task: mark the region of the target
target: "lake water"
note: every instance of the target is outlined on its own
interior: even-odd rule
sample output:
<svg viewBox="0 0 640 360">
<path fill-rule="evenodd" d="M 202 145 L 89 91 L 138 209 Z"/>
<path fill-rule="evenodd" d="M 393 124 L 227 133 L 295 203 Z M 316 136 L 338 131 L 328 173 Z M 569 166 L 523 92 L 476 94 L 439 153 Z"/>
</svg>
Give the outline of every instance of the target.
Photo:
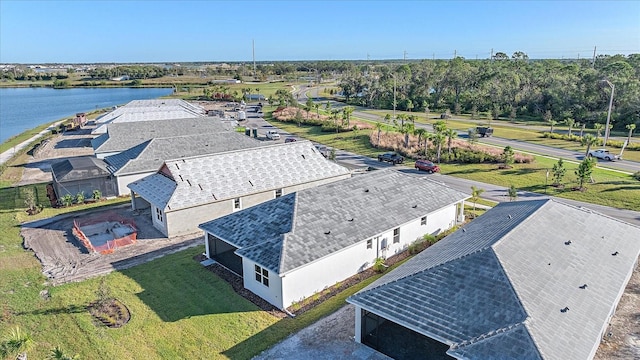
<svg viewBox="0 0 640 360">
<path fill-rule="evenodd" d="M 70 89 L 34 88 L 0 88 L 0 143 L 29 129 L 64 118 L 73 116 L 79 112 L 86 112 L 102 108 L 125 104 L 133 100 L 152 99 L 171 94 L 172 88 L 92 88 Z"/>
</svg>

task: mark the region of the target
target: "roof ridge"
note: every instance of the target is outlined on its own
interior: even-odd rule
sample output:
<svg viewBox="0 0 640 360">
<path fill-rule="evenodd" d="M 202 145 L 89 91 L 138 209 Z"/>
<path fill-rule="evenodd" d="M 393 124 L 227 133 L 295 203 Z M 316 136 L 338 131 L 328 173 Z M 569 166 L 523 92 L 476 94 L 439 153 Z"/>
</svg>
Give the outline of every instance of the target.
<svg viewBox="0 0 640 360">
<path fill-rule="evenodd" d="M 548 198 L 555 203 L 573 208 L 577 210 L 591 214 L 599 215 L 626 225 L 630 225 L 637 228 L 640 228 L 640 225 L 633 224 L 600 212 L 591 208 L 587 207 L 570 204 L 562 201 L 555 198 Z M 596 205 L 595 203 L 590 205 Z"/>
<path fill-rule="evenodd" d="M 487 332 L 470 339 L 462 341 L 458 343 L 454 343 L 450 348 L 452 350 L 468 346 L 482 341 L 497 335 L 507 332 L 516 328 L 519 326 L 524 326 L 528 333 L 528 330 L 524 324 L 524 322 L 517 322 L 505 327 L 504 327 Z"/>
<path fill-rule="evenodd" d="M 278 147 L 291 146 L 302 147 L 303 144 L 311 144 L 310 140 L 303 140 L 294 142 L 287 143 L 283 143 L 264 146 L 260 146 L 252 148 L 234 150 L 217 153 L 211 154 L 207 154 L 197 155 L 176 159 L 170 159 L 165 162 L 177 161 L 181 160 L 188 161 L 194 159 L 209 157 L 213 157 L 240 152 L 251 151 L 264 151 L 265 149 L 269 149 Z"/>
<path fill-rule="evenodd" d="M 280 260 L 278 266 L 277 273 L 280 274 L 284 264 L 285 252 L 286 247 L 285 245 L 289 239 L 289 236 L 294 233 L 295 227 L 295 219 L 297 218 L 298 204 L 298 191 L 291 194 L 294 198 L 294 202 L 292 214 L 291 224 L 291 228 L 289 232 L 282 234 L 282 245 L 280 251 Z"/>
</svg>

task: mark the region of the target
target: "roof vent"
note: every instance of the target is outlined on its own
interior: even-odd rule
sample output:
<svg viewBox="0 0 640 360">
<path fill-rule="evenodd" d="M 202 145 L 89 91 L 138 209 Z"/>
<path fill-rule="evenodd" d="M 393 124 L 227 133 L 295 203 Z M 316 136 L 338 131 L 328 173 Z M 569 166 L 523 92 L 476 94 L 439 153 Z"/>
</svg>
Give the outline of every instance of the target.
<svg viewBox="0 0 640 360">
<path fill-rule="evenodd" d="M 561 313 L 565 313 L 569 311 L 569 308 L 567 307 L 565 307 L 559 311 L 563 312 Z"/>
<path fill-rule="evenodd" d="M 305 159 L 306 159 L 304 154 L 301 154 L 302 158 Z"/>
<path fill-rule="evenodd" d="M 413 208 L 417 208 L 417 204 L 416 204 L 411 207 Z"/>
<path fill-rule="evenodd" d="M 330 231 L 325 231 L 324 234 L 326 235 L 328 235 L 332 232 Z"/>
<path fill-rule="evenodd" d="M 202 186 L 200 185 L 202 184 L 198 184 L 199 187 L 201 191 L 203 190 Z"/>
<path fill-rule="evenodd" d="M 581 289 L 586 289 L 588 285 L 586 283 L 580 286 L 578 287 Z"/>
<path fill-rule="evenodd" d="M 251 186 L 255 186 L 254 185 L 251 180 L 247 181 L 249 182 Z"/>
<path fill-rule="evenodd" d="M 352 218 L 348 219 L 349 222 L 353 222 L 354 220 L 354 218 Z"/>
<path fill-rule="evenodd" d="M 463 233 L 467 231 L 466 230 L 465 228 L 462 228 L 462 231 Z"/>
<path fill-rule="evenodd" d="M 570 240 L 566 241 L 564 243 L 565 245 L 569 245 L 573 242 Z"/>
<path fill-rule="evenodd" d="M 512 219 L 512 215 L 510 213 L 508 216 L 509 219 Z"/>
<path fill-rule="evenodd" d="M 617 251 L 611 254 L 612 256 L 616 256 L 620 253 Z"/>
<path fill-rule="evenodd" d="M 369 192 L 369 189 L 365 189 L 364 192 L 367 193 Z"/>
<path fill-rule="evenodd" d="M 552 263 L 548 263 L 549 267 L 551 264 Z"/>
</svg>

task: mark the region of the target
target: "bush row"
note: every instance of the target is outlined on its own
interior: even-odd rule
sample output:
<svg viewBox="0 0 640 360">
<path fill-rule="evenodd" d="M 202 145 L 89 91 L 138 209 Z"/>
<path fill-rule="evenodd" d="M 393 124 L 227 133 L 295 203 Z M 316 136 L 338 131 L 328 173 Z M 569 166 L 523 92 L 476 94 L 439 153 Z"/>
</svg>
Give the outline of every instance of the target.
<svg viewBox="0 0 640 360">
<path fill-rule="evenodd" d="M 573 135 L 554 133 L 544 132 L 541 137 L 553 139 L 558 139 L 575 142 L 581 142 L 582 137 L 572 134 Z M 614 140 L 608 139 L 606 145 L 610 147 L 617 148 L 622 148 L 624 144 L 624 141 Z M 626 150 L 640 151 L 640 143 L 629 143 L 625 149 Z"/>
</svg>

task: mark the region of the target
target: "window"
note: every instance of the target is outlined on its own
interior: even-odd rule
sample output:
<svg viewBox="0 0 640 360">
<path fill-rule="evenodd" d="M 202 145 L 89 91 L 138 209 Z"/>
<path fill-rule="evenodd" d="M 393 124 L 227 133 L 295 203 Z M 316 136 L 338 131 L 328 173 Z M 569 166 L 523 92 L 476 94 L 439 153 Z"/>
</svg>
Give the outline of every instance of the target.
<svg viewBox="0 0 640 360">
<path fill-rule="evenodd" d="M 426 225 L 427 223 L 427 217 L 425 216 L 426 217 L 422 217 L 421 220 L 421 225 Z"/>
<path fill-rule="evenodd" d="M 241 207 L 240 198 L 235 198 L 234 201 L 234 210 L 239 210 Z"/>
<path fill-rule="evenodd" d="M 400 239 L 400 228 L 396 228 L 395 230 L 394 228 L 393 243 L 399 243 Z"/>
<path fill-rule="evenodd" d="M 277 198 L 281 197 L 283 192 L 282 189 L 276 189 L 275 192 L 275 198 Z"/>
<path fill-rule="evenodd" d="M 163 222 L 163 214 L 161 209 L 157 208 L 156 209 L 156 217 L 158 221 Z"/>
<path fill-rule="evenodd" d="M 372 239 L 368 239 L 370 240 L 367 240 L 367 249 L 372 249 Z"/>
<path fill-rule="evenodd" d="M 268 287 L 269 287 L 269 283 L 268 270 L 260 267 L 261 266 L 255 265 L 255 275 L 256 281 L 257 281 L 263 284 Z"/>
</svg>

